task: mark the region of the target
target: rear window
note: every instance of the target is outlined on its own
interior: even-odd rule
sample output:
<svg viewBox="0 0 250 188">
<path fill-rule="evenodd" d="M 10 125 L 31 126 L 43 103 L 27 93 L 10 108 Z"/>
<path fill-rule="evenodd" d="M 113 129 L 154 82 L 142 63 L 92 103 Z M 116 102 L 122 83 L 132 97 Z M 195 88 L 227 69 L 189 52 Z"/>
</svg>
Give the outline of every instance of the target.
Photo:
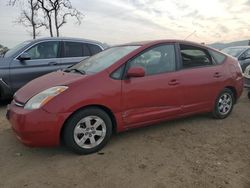
<svg viewBox="0 0 250 188">
<path fill-rule="evenodd" d="M 226 58 L 226 56 L 218 52 L 211 50 L 209 50 L 210 53 L 216 62 L 218 64 L 222 64 Z"/>
</svg>

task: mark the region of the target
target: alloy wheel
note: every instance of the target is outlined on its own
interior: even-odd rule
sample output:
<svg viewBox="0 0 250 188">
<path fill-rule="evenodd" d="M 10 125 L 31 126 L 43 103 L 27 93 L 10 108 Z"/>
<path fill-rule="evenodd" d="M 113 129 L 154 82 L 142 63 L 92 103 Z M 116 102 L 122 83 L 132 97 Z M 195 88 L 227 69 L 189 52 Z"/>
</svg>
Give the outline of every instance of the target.
<svg viewBox="0 0 250 188">
<path fill-rule="evenodd" d="M 219 98 L 218 105 L 218 110 L 221 115 L 225 115 L 229 113 L 230 112 L 233 105 L 233 101 L 232 97 L 229 93 L 225 93 Z"/>
<path fill-rule="evenodd" d="M 80 120 L 75 127 L 74 132 L 74 140 L 79 147 L 86 149 L 90 149 L 95 147 L 99 145 L 104 139 L 106 135 L 106 125 L 103 119 L 97 116 L 87 116 Z"/>
</svg>

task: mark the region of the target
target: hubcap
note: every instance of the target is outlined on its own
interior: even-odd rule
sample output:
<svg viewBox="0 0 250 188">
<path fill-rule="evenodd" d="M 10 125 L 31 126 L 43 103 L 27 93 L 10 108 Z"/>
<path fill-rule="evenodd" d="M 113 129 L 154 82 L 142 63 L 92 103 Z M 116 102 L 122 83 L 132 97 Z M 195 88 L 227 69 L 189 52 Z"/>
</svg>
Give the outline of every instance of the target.
<svg viewBox="0 0 250 188">
<path fill-rule="evenodd" d="M 219 100 L 218 105 L 218 109 L 220 114 L 225 115 L 229 113 L 232 107 L 232 98 L 230 94 L 226 93 L 222 95 Z"/>
<path fill-rule="evenodd" d="M 87 116 L 79 121 L 76 126 L 74 130 L 74 139 L 78 146 L 79 146 L 86 149 L 90 149 L 95 147 L 101 143 L 104 139 L 106 134 L 106 125 L 105 123 L 100 117 L 96 116 Z"/>
</svg>

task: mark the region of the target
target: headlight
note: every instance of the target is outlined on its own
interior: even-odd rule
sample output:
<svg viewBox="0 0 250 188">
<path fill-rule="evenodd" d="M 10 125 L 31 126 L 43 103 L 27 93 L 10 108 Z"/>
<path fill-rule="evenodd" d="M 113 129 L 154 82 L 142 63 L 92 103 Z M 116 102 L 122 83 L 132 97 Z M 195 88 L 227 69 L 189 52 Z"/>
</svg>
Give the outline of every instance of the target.
<svg viewBox="0 0 250 188">
<path fill-rule="evenodd" d="M 28 109 L 30 110 L 34 109 L 38 109 L 42 106 L 44 105 L 56 96 L 58 95 L 67 89 L 69 88 L 66 86 L 57 86 L 45 90 L 32 97 L 29 101 L 25 104 L 24 109 Z"/>
</svg>

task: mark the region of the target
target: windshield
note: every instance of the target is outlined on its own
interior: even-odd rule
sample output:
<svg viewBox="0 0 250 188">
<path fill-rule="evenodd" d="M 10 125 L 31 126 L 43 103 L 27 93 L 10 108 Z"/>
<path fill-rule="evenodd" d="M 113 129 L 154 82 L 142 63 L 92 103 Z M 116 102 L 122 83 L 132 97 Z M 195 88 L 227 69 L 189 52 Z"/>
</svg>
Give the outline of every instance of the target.
<svg viewBox="0 0 250 188">
<path fill-rule="evenodd" d="M 241 55 L 242 52 L 245 51 L 245 48 L 225 48 L 227 49 L 223 49 L 222 52 L 223 52 L 230 55 L 234 57 L 239 57 L 237 56 Z"/>
<path fill-rule="evenodd" d="M 128 54 L 136 49 L 137 49 L 141 46 L 120 46 L 116 47 L 113 47 L 103 51 L 91 57 L 80 62 L 80 63 L 73 66 L 67 69 L 68 70 L 77 70 L 86 73 L 96 73 L 101 71 L 107 68 L 112 65 L 119 60 Z"/>
<path fill-rule="evenodd" d="M 5 57 L 11 57 L 12 56 L 21 49 L 25 46 L 29 44 L 30 43 L 32 42 L 30 41 L 27 41 L 23 42 L 14 47 L 6 52 L 4 56 Z"/>
</svg>

